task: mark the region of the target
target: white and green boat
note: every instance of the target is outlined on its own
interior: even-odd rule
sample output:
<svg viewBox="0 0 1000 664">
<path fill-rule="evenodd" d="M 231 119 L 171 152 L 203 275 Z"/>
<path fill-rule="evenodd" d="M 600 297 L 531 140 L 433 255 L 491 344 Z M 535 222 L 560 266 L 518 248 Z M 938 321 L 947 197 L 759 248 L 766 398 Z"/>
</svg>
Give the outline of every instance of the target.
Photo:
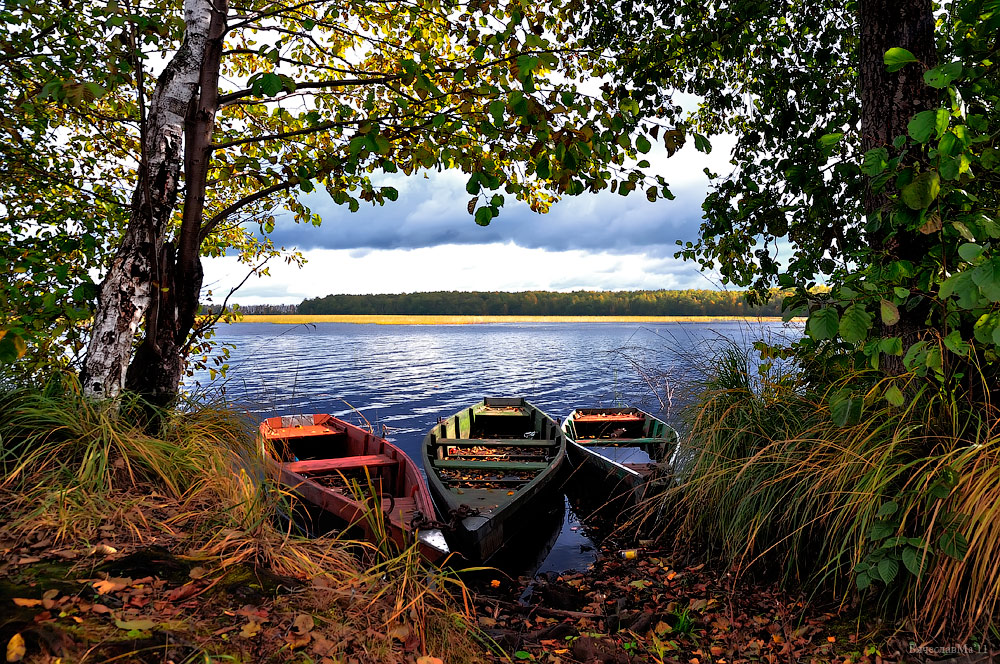
<svg viewBox="0 0 1000 664">
<path fill-rule="evenodd" d="M 563 423 L 563 431 L 568 439 L 567 454 L 572 467 L 598 474 L 608 488 L 608 496 L 621 496 L 637 501 L 643 497 L 650 477 L 656 473 L 662 462 L 669 461 L 676 452 L 679 439 L 678 433 L 663 421 L 638 408 L 581 408 L 573 411 Z"/>
<path fill-rule="evenodd" d="M 452 526 L 448 536 L 453 549 L 474 561 L 487 561 L 509 540 L 519 534 L 518 519 L 529 513 L 535 500 L 552 486 L 565 458 L 567 440 L 556 421 L 522 398 L 486 398 L 481 402 L 465 408 L 435 425 L 426 435 L 422 449 L 423 465 L 428 477 L 428 486 L 442 516 Z"/>
</svg>

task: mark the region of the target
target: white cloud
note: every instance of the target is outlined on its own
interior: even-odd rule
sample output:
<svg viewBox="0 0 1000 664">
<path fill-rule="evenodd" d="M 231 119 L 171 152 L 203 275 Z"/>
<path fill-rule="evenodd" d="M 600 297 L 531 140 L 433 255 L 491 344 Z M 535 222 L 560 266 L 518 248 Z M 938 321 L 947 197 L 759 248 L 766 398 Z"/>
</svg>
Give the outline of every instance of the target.
<svg viewBox="0 0 1000 664">
<path fill-rule="evenodd" d="M 309 261 L 301 270 L 283 263 L 271 266 L 271 277 L 250 280 L 232 299 L 243 304 L 297 303 L 304 299 L 339 293 L 353 294 L 460 290 L 503 291 L 541 290 L 606 290 L 712 288 L 712 284 L 694 265 L 663 255 L 609 253 L 579 250 L 559 251 L 521 247 L 509 244 L 450 244 L 407 250 L 402 249 L 374 250 L 360 255 L 357 251 L 321 249 L 303 252 Z M 216 302 L 246 275 L 246 269 L 232 257 L 205 260 L 205 287 L 213 290 Z"/>
</svg>

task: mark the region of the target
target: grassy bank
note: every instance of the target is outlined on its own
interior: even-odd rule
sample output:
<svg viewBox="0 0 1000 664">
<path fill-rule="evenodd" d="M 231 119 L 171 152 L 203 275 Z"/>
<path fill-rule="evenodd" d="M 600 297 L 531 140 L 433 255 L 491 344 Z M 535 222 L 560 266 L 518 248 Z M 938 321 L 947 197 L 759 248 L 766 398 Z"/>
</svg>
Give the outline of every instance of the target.
<svg viewBox="0 0 1000 664">
<path fill-rule="evenodd" d="M 485 661 L 461 587 L 447 574 L 426 568 L 414 551 L 324 537 L 303 539 L 280 516 L 294 509 L 294 499 L 269 481 L 250 424 L 228 409 L 207 407 L 162 413 L 162 425 L 155 435 L 127 422 L 133 406 L 124 402 L 119 409 L 86 402 L 72 382 L 44 392 L 20 391 L 0 397 L 0 501 L 6 508 L 0 532 L 0 641 L 7 646 L 7 661 L 105 662 L 110 661 L 208 661 L 434 662 L 431 658 L 455 649 L 467 653 L 468 662 Z"/>
<path fill-rule="evenodd" d="M 668 535 L 697 543 L 718 561 L 748 578 L 780 578 L 786 586 L 841 599 L 842 604 L 861 606 L 892 624 L 905 625 L 926 642 L 981 644 L 995 635 L 994 618 L 1000 593 L 1000 439 L 997 414 L 987 403 L 973 407 L 951 401 L 915 378 L 902 387 L 908 397 L 897 407 L 885 399 L 887 377 L 856 372 L 822 384 L 804 382 L 800 374 L 756 369 L 747 352 L 731 347 L 713 362 L 714 369 L 691 415 L 687 449 L 690 456 L 678 486 L 660 497 L 659 514 L 672 514 Z M 842 397 L 849 389 L 855 395 L 846 407 Z"/>
<path fill-rule="evenodd" d="M 690 323 L 738 321 L 780 322 L 781 317 L 702 316 L 532 316 L 412 315 L 299 315 L 243 315 L 241 322 L 289 324 L 328 323 L 375 324 L 386 325 L 461 325 L 495 323 Z"/>
</svg>

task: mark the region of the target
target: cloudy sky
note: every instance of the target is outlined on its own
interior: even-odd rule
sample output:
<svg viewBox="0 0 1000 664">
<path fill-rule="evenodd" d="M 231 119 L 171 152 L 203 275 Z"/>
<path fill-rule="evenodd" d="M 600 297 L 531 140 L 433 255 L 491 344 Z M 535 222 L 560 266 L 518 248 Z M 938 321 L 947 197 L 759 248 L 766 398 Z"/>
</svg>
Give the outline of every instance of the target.
<svg viewBox="0 0 1000 664">
<path fill-rule="evenodd" d="M 324 219 L 321 227 L 294 224 L 288 215 L 279 219 L 272 237 L 276 245 L 300 250 L 308 261 L 302 269 L 274 261 L 268 277 L 251 278 L 232 299 L 243 304 L 290 304 L 334 293 L 379 293 L 442 290 L 602 290 L 715 287 L 713 276 L 700 273 L 696 266 L 674 259 L 675 241 L 695 239 L 701 216 L 700 206 L 707 187 L 706 167 L 717 173 L 728 172 L 729 145 L 717 140 L 710 155 L 699 154 L 690 144 L 668 160 L 662 148 L 647 155 L 657 172 L 665 176 L 677 200 L 648 202 L 641 191 L 625 197 L 605 192 L 564 198 L 543 216 L 530 211 L 526 205 L 507 203 L 488 228 L 476 225 L 466 209 L 465 175 L 454 172 L 394 176 L 378 183 L 393 186 L 400 191 L 399 200 L 379 208 L 364 204 L 353 214 L 319 192 L 310 199 L 311 207 Z M 229 257 L 205 261 L 205 285 L 219 296 L 244 279 L 248 269 Z"/>
</svg>

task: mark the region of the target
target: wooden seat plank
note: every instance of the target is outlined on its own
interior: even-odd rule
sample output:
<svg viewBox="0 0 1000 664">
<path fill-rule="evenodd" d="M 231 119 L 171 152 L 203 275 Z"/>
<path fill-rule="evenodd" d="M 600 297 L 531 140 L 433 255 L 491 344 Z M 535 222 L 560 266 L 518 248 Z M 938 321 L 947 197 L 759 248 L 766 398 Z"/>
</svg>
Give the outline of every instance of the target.
<svg viewBox="0 0 1000 664">
<path fill-rule="evenodd" d="M 378 454 L 374 455 L 355 456 L 332 459 L 321 459 L 291 462 L 282 465 L 286 470 L 298 473 L 306 472 L 311 473 L 330 471 L 356 469 L 368 467 L 373 468 L 395 465 L 397 461 L 386 455 Z"/>
<path fill-rule="evenodd" d="M 472 447 L 480 446 L 489 447 L 553 447 L 559 444 L 557 440 L 543 440 L 512 438 L 513 439 L 498 439 L 492 438 L 488 439 L 452 438 L 438 438 L 435 444 L 439 446 Z"/>
<path fill-rule="evenodd" d="M 433 465 L 438 468 L 451 469 L 484 470 L 527 470 L 540 471 L 551 465 L 547 462 L 508 462 L 486 461 L 438 459 L 433 461 Z"/>
<path fill-rule="evenodd" d="M 585 446 L 591 445 L 598 446 L 633 445 L 637 446 L 644 445 L 661 444 L 673 442 L 671 439 L 658 438 L 587 438 L 575 440 L 579 444 Z"/>
</svg>

